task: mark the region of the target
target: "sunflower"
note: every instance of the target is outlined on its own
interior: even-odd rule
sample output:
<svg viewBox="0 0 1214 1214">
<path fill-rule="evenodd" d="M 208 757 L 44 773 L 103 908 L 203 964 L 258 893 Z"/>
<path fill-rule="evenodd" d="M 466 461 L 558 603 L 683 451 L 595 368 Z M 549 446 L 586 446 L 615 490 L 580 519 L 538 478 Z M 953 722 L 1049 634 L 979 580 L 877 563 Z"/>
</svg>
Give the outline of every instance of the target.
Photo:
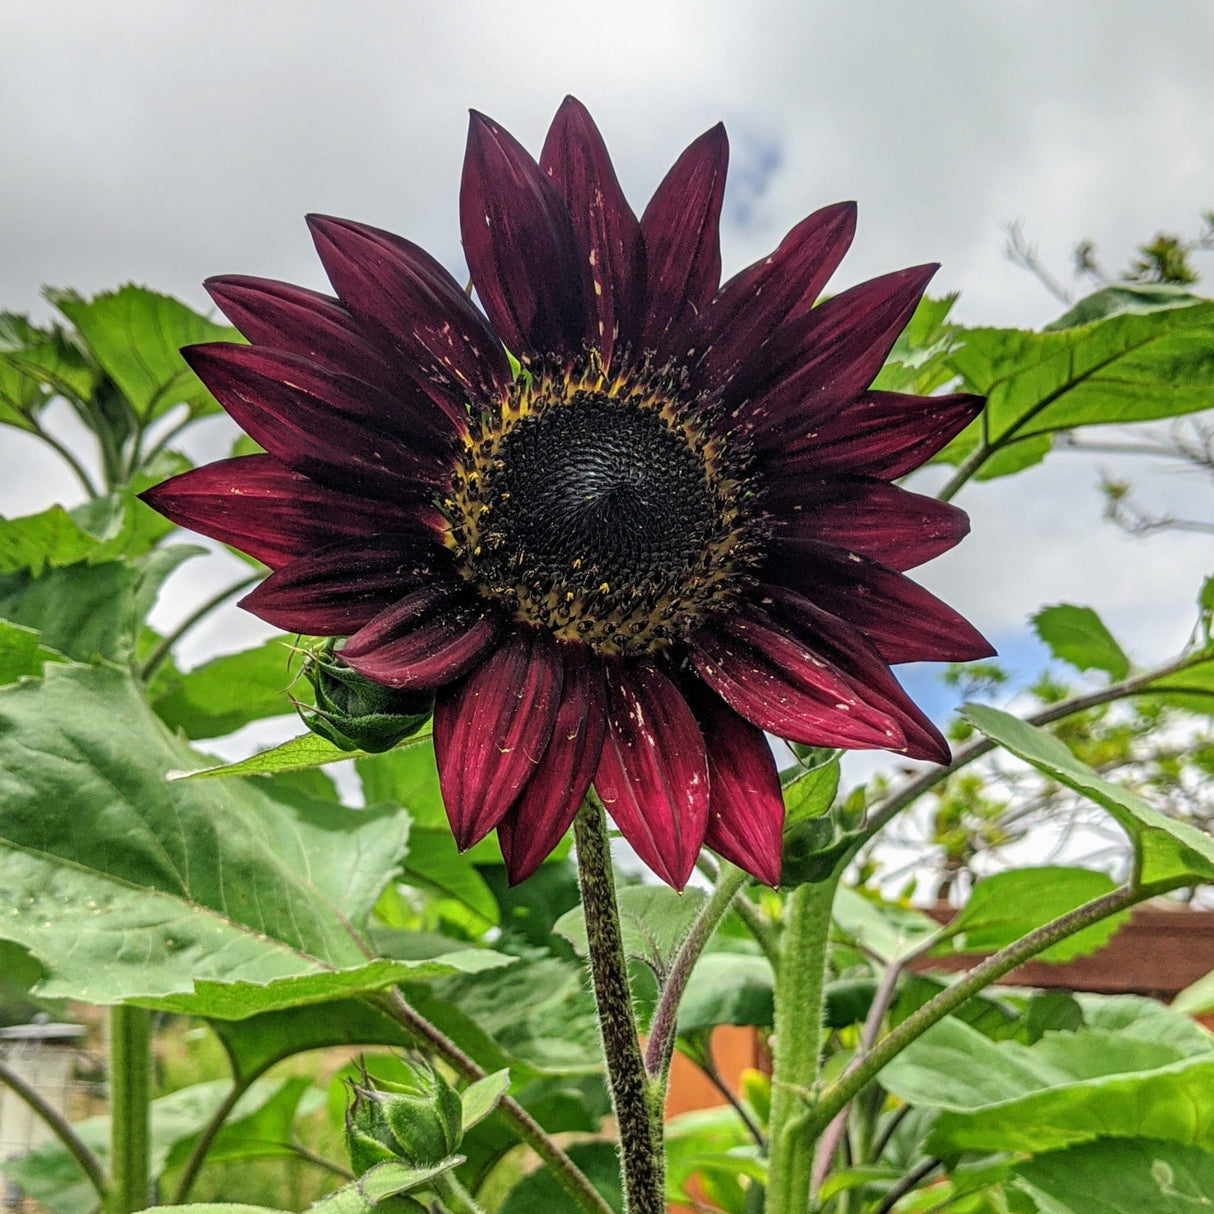
<svg viewBox="0 0 1214 1214">
<path fill-rule="evenodd" d="M 232 275 L 207 281 L 208 292 L 250 343 L 189 346 L 184 356 L 226 410 L 267 453 L 219 461 L 166 481 L 144 498 L 172 520 L 251 554 L 273 570 L 241 605 L 285 631 L 345 639 L 335 652 L 352 671 L 387 687 L 434 697 L 433 737 L 442 792 L 457 844 L 465 849 L 496 828 L 511 880 L 526 878 L 561 839 L 592 784 L 628 843 L 660 878 L 682 889 L 704 843 L 766 883 L 779 882 L 783 805 L 768 734 L 813 746 L 882 749 L 945 763 L 948 744 L 891 675 L 892 662 L 975 659 L 993 651 L 969 623 L 902 574 L 955 545 L 969 529 L 963 511 L 892 483 L 931 457 L 980 412 L 980 397 L 915 397 L 870 388 L 936 267 L 920 266 L 866 282 L 814 305 L 854 235 L 855 205 L 827 206 L 796 225 L 772 254 L 720 284 L 719 226 L 729 144 L 719 124 L 692 143 L 667 174 L 639 220 L 624 197 L 601 136 L 583 105 L 569 97 L 558 110 L 538 162 L 495 121 L 472 113 L 460 194 L 461 237 L 480 309 L 446 270 L 415 244 L 376 228 L 320 215 L 307 220 L 336 298 L 274 281 Z"/>
</svg>

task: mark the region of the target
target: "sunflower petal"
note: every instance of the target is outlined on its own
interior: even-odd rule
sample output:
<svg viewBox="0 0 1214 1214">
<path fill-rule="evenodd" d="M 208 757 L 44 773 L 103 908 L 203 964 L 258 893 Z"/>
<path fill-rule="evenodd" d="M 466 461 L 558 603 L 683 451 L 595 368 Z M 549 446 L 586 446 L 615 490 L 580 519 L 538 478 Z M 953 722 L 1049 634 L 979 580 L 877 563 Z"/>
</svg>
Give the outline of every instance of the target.
<svg viewBox="0 0 1214 1214">
<path fill-rule="evenodd" d="M 900 750 L 906 740 L 897 722 L 885 711 L 869 703 L 824 655 L 815 651 L 756 607 L 739 613 L 736 617 L 703 629 L 694 637 L 691 660 L 696 673 L 722 700 L 751 723 L 783 738 L 811 745 Z"/>
<path fill-rule="evenodd" d="M 677 686 L 647 660 L 631 664 L 613 662 L 607 670 L 608 702 L 608 731 L 594 780 L 595 788 L 617 826 L 643 861 L 661 878 L 678 890 L 683 889 L 694 867 L 706 830 L 709 796 L 707 756 L 699 726 Z"/>
<path fill-rule="evenodd" d="M 175 523 L 233 546 L 274 568 L 339 540 L 370 537 L 385 532 L 431 535 L 437 542 L 443 517 L 429 503 L 377 502 L 331 490 L 288 468 L 269 455 L 260 454 L 218 461 L 169 479 L 139 495 L 141 499 Z"/>
<path fill-rule="evenodd" d="M 522 360 L 545 354 L 577 355 L 586 331 L 588 266 L 583 266 L 568 209 L 556 188 L 523 147 L 511 135 L 486 116 L 472 110 L 460 194 L 460 219 L 465 255 L 479 297 L 502 340 Z"/>
<path fill-rule="evenodd" d="M 900 571 L 921 565 L 955 546 L 969 531 L 969 517 L 962 509 L 928 496 L 916 494 L 879 480 L 856 477 L 832 477 L 807 480 L 793 477 L 772 478 L 764 498 L 764 507 L 775 519 L 776 534 L 816 540 L 853 550 Z"/>
<path fill-rule="evenodd" d="M 724 126 L 718 123 L 686 148 L 656 190 L 641 219 L 647 278 L 641 348 L 658 352 L 658 362 L 680 347 L 684 323 L 706 306 L 719 287 L 721 264 L 719 224 L 728 162 L 728 141 Z"/>
<path fill-rule="evenodd" d="M 377 388 L 346 374 L 328 371 L 297 356 L 255 346 L 215 343 L 185 347 L 182 356 L 240 426 L 282 464 L 335 490 L 361 494 L 390 502 L 423 496 L 443 483 L 447 469 L 440 453 L 454 441 L 454 429 L 442 414 L 420 402 L 390 397 Z"/>
<path fill-rule="evenodd" d="M 777 450 L 799 439 L 821 419 L 827 417 L 869 388 L 897 339 L 909 321 L 937 267 L 933 264 L 896 272 L 853 287 L 780 327 L 768 346 L 757 352 L 728 385 L 728 402 L 740 402 L 727 426 L 736 430 L 762 451 Z"/>
<path fill-rule="evenodd" d="M 606 691 L 601 666 L 582 645 L 560 646 L 564 675 L 553 733 L 544 754 L 513 808 L 498 824 L 498 835 L 510 883 L 517 884 L 532 874 L 552 851 L 569 828 L 590 785 L 598 765 L 606 731 Z"/>
<path fill-rule="evenodd" d="M 468 395 L 480 400 L 497 399 L 513 379 L 499 338 L 448 271 L 425 251 L 403 238 L 370 226 L 328 216 L 312 215 L 306 217 L 319 255 L 336 292 L 354 314 L 374 331 L 383 334 L 406 358 L 420 363 L 420 373 L 433 389 L 435 398 L 445 400 L 449 411 L 458 416 Z"/>
<path fill-rule="evenodd" d="M 415 536 L 379 534 L 373 537 L 334 544 L 299 557 L 282 566 L 240 601 L 240 606 L 284 631 L 320 636 L 342 636 L 357 631 L 415 587 L 437 577 L 450 576 L 446 551 L 433 542 Z"/>
<path fill-rule="evenodd" d="M 793 228 L 773 253 L 730 279 L 689 326 L 685 351 L 678 352 L 684 361 L 693 365 L 693 380 L 708 388 L 726 384 L 742 364 L 761 348 L 789 315 L 812 304 L 844 256 L 855 233 L 856 205 L 847 201 L 815 212 Z"/>
<path fill-rule="evenodd" d="M 734 712 L 715 695 L 699 696 L 693 706 L 704 736 L 709 763 L 710 789 L 709 815 L 705 842 L 713 850 L 769 886 L 778 886 L 781 872 L 782 834 L 785 811 L 778 772 L 771 749 L 763 732 Z"/>
<path fill-rule="evenodd" d="M 533 777 L 549 743 L 560 705 L 563 665 L 553 637 L 542 630 L 527 627 L 516 629 L 479 668 L 456 686 L 438 693 L 434 715 L 434 740 L 441 792 L 457 844 L 462 851 L 476 843 L 499 823 L 527 782 Z"/>
<path fill-rule="evenodd" d="M 639 327 L 641 295 L 644 286 L 643 255 L 639 222 L 624 195 L 602 137 L 585 107 L 573 97 L 566 97 L 550 127 L 539 162 L 568 207 L 583 264 L 589 271 L 587 343 L 601 350 L 605 366 L 610 364 L 617 337 L 625 346 L 636 339 Z"/>
<path fill-rule="evenodd" d="M 828 417 L 816 419 L 814 428 L 784 449 L 771 453 L 764 467 L 776 478 L 842 473 L 867 476 L 889 481 L 903 476 L 929 461 L 981 413 L 986 398 L 965 393 L 932 398 L 880 391 L 867 392 Z"/>
<path fill-rule="evenodd" d="M 766 571 L 767 580 L 792 588 L 818 606 L 859 628 L 888 663 L 923 661 L 967 661 L 995 655 L 991 644 L 960 614 L 906 576 L 860 554 L 808 539 L 773 539 Z"/>
</svg>

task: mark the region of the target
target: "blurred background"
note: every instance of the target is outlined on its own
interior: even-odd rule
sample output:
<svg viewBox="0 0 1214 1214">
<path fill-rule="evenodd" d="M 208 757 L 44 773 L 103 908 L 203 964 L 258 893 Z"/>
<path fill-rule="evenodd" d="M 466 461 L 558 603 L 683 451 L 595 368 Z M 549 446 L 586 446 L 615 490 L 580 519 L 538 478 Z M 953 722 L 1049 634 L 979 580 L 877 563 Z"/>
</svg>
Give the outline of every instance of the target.
<svg viewBox="0 0 1214 1214">
<path fill-rule="evenodd" d="M 637 212 L 670 163 L 695 134 L 724 118 L 733 144 L 723 235 L 727 274 L 766 252 L 809 210 L 848 196 L 860 201 L 859 235 L 831 289 L 913 263 L 942 262 L 932 293 L 960 292 L 953 316 L 967 325 L 1041 326 L 1099 283 L 1076 269 L 1075 246 L 1090 241 L 1089 262 L 1116 279 L 1158 231 L 1195 242 L 1214 199 L 1214 76 L 1209 67 L 1214 8 L 1201 0 L 1140 5 L 1099 1 L 911 4 L 620 0 L 610 3 L 267 3 L 4 0 L 0 27 L 0 308 L 47 317 L 43 283 L 91 293 L 132 280 L 206 308 L 203 277 L 239 271 L 325 287 L 301 217 L 312 209 L 355 218 L 407 234 L 463 276 L 456 204 L 468 106 L 489 112 L 536 152 L 562 95 L 575 92 L 596 115 Z M 1016 677 L 1027 678 L 1047 660 L 1025 620 L 1044 603 L 1092 604 L 1140 664 L 1176 652 L 1192 624 L 1194 588 L 1212 553 L 1209 531 L 1163 528 L 1144 538 L 1106 521 L 1101 479 L 1132 478 L 1135 498 L 1152 517 L 1211 520 L 1211 476 L 1175 460 L 1062 449 L 1019 477 L 968 486 L 958 501 L 974 518 L 971 539 L 916 575 L 979 624 Z M 0 511 L 12 516 L 75 500 L 75 485 L 46 449 L 9 430 L 0 447 Z M 179 652 L 183 666 L 263 636 L 259 623 L 231 607 L 191 634 Z M 237 566 L 222 554 L 174 578 L 154 618 L 167 628 Z M 940 714 L 956 699 L 933 672 L 907 670 L 910 689 Z M 226 454 L 233 428 L 221 417 L 198 426 L 195 459 Z M 1196 272 L 1214 276 L 1214 254 L 1196 248 L 1189 257 Z M 931 491 L 943 472 L 927 468 L 911 486 Z"/>
</svg>

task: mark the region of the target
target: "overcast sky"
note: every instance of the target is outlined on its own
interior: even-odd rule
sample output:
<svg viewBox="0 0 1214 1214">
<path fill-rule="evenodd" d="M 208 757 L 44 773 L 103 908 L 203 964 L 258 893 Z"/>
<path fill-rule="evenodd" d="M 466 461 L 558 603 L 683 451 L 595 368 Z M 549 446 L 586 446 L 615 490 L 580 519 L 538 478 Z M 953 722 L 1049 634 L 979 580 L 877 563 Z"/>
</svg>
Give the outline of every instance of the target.
<svg viewBox="0 0 1214 1214">
<path fill-rule="evenodd" d="M 724 232 L 727 271 L 762 255 L 807 211 L 844 197 L 860 201 L 860 232 L 834 287 L 913 263 L 942 261 L 934 289 L 962 292 L 956 315 L 970 323 L 1040 325 L 1061 310 L 1037 281 L 1005 260 L 1003 224 L 1018 218 L 1044 260 L 1069 282 L 1070 249 L 1089 236 L 1111 269 L 1126 264 L 1136 244 L 1161 229 L 1194 234 L 1201 211 L 1214 208 L 1214 3 L 1030 2 L 750 2 L 472 3 L 266 3 L 3 0 L 0 4 L 0 308 L 38 312 L 42 282 L 93 292 L 132 279 L 204 306 L 200 280 L 218 272 L 248 272 L 324 286 L 301 216 L 313 209 L 356 218 L 408 234 L 462 275 L 456 201 L 468 106 L 487 111 L 535 151 L 562 95 L 575 92 L 595 113 L 637 211 L 674 157 L 698 132 L 724 118 L 733 143 Z M 1059 453 L 1033 473 L 967 489 L 959 500 L 974 516 L 974 537 L 922 574 L 1017 660 L 1038 661 L 1023 642 L 1025 616 L 1044 602 L 1072 601 L 1096 606 L 1144 662 L 1168 655 L 1184 640 L 1201 571 L 1212 566 L 1210 537 L 1173 534 L 1138 542 L 1101 523 L 1093 460 Z M 71 486 L 23 442 L 4 435 L 0 449 L 0 508 L 10 515 L 42 508 Z M 1141 477 L 1154 508 L 1214 514 L 1208 481 Z M 228 618 L 199 633 L 186 658 L 252 637 Z M 203 575 L 187 574 L 161 611 L 166 623 Z M 216 454 L 226 441 L 216 429 L 208 440 Z"/>
</svg>

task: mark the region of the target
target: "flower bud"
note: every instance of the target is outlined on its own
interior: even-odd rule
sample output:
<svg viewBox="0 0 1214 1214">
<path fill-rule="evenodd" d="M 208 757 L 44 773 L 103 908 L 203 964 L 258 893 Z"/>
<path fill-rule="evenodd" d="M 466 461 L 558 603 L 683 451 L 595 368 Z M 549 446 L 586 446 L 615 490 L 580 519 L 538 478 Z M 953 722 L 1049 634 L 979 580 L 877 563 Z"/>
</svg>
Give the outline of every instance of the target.
<svg viewBox="0 0 1214 1214">
<path fill-rule="evenodd" d="M 300 716 L 309 729 L 343 749 L 377 753 L 388 750 L 418 731 L 431 715 L 434 695 L 389 688 L 366 678 L 342 662 L 332 639 L 320 649 L 307 653 L 302 671 L 314 688 L 316 707 L 299 705 Z"/>
<path fill-rule="evenodd" d="M 354 1098 L 346 1113 L 346 1138 L 354 1171 L 360 1175 L 370 1166 L 389 1158 L 403 1159 L 411 1165 L 422 1167 L 439 1163 L 454 1153 L 462 1141 L 462 1106 L 458 1093 L 428 1064 L 419 1060 L 412 1063 L 412 1079 L 406 1082 L 375 1081 L 375 1086 L 364 1076 L 364 1083 L 352 1085 Z"/>
</svg>

